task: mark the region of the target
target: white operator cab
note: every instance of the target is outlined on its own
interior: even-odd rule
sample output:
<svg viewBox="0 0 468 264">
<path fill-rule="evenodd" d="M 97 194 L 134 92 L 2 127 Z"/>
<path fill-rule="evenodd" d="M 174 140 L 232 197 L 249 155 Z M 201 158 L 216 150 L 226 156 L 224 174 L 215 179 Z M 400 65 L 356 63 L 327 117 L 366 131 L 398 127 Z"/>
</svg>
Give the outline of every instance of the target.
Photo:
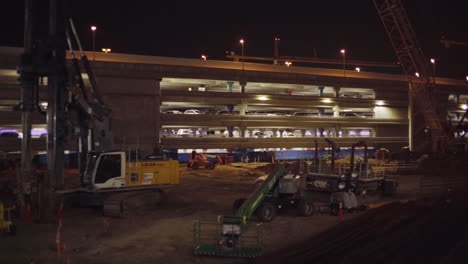
<svg viewBox="0 0 468 264">
<path fill-rule="evenodd" d="M 118 151 L 114 152 L 93 153 L 90 157 L 86 171 L 86 177 L 91 188 L 95 189 L 114 188 L 121 188 L 126 186 L 125 176 L 126 174 L 126 153 L 122 151 Z"/>
</svg>

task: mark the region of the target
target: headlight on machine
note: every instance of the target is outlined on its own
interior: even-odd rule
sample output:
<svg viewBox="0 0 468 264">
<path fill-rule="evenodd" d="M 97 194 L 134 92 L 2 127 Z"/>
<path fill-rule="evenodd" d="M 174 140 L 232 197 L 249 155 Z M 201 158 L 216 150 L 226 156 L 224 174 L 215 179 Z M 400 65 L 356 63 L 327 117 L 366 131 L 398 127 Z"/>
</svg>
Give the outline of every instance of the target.
<svg viewBox="0 0 468 264">
<path fill-rule="evenodd" d="M 353 178 L 353 179 L 358 177 L 358 173 L 355 171 L 351 173 L 351 178 Z"/>
<path fill-rule="evenodd" d="M 343 190 L 346 186 L 346 183 L 344 182 L 339 182 L 338 184 L 338 188 L 339 190 Z"/>
</svg>

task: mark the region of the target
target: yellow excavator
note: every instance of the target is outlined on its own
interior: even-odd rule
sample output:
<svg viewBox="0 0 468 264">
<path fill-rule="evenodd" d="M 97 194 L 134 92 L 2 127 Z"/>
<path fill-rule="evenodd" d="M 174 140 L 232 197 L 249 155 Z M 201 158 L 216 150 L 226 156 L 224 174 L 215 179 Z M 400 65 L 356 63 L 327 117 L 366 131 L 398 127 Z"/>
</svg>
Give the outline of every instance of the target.
<svg viewBox="0 0 468 264">
<path fill-rule="evenodd" d="M 71 18 L 69 25 L 66 29 L 69 52 L 72 58 L 73 87 L 69 88 L 72 97 L 69 103 L 69 111 L 74 111 L 69 115 L 76 117 L 72 122 L 74 131 L 81 131 L 77 135 L 80 147 L 78 153 L 81 188 L 57 191 L 58 196 L 68 205 L 91 206 L 101 207 L 105 216 L 121 217 L 134 209 L 153 207 L 160 203 L 164 197 L 164 189 L 179 183 L 179 164 L 177 160 L 166 159 L 165 155 L 157 152 L 143 159 L 139 157 L 139 151 L 130 151 L 114 150 L 110 118 L 111 109 L 105 105 L 98 91 L 96 81 L 88 60 L 82 49 L 80 42 Z M 81 74 L 80 65 L 84 65 L 91 87 L 85 87 Z M 73 43 L 77 43 L 78 51 L 76 55 L 73 49 Z"/>
</svg>

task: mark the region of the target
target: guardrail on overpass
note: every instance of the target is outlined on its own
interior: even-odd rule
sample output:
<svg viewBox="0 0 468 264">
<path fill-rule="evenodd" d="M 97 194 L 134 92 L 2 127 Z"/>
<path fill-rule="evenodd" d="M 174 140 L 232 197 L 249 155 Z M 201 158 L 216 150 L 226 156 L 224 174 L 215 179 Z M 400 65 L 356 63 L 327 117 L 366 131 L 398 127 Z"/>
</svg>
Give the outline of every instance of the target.
<svg viewBox="0 0 468 264">
<path fill-rule="evenodd" d="M 253 127 L 268 127 L 272 128 L 276 127 L 295 128 L 315 128 L 322 127 L 325 125 L 339 125 L 340 127 L 353 126 L 353 127 L 386 124 L 408 124 L 408 119 L 395 119 L 373 118 L 345 117 L 324 117 L 284 116 L 269 116 L 241 115 L 213 115 L 203 114 L 199 115 L 169 114 L 161 114 L 162 126 L 185 127 L 218 127 L 222 126 Z"/>
<path fill-rule="evenodd" d="M 243 149 L 252 148 L 312 148 L 315 144 L 315 140 L 318 140 L 319 146 L 323 147 L 328 146 L 324 137 L 282 138 L 221 138 L 215 137 L 211 138 L 203 137 L 194 137 L 190 138 L 162 138 L 161 141 L 163 148 L 172 149 L 232 149 L 239 148 Z M 338 146 L 348 147 L 360 140 L 364 140 L 369 146 L 382 145 L 399 145 L 404 146 L 408 144 L 408 137 L 346 137 L 336 138 L 330 137 Z"/>
</svg>

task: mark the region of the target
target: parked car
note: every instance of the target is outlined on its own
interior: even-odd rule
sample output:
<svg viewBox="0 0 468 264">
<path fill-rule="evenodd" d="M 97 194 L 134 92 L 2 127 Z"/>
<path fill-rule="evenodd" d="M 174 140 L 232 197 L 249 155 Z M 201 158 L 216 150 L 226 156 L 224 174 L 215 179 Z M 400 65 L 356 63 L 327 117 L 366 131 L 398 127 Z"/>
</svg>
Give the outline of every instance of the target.
<svg viewBox="0 0 468 264">
<path fill-rule="evenodd" d="M 188 109 L 190 110 L 186 110 L 185 109 L 184 114 L 201 114 L 201 112 L 199 110 L 195 109 Z"/>
<path fill-rule="evenodd" d="M 15 138 L 20 138 L 20 134 L 17 132 L 13 132 L 7 131 L 9 132 L 4 132 L 0 133 L 0 137 Z"/>
<path fill-rule="evenodd" d="M 238 111 L 229 112 L 228 110 L 222 110 L 217 112 L 216 113 L 216 114 L 221 115 L 238 115 L 241 113 Z"/>
<path fill-rule="evenodd" d="M 364 118 L 369 117 L 373 117 L 373 113 L 355 112 L 344 112 L 340 113 L 340 116 L 347 117 L 360 117 Z"/>
<path fill-rule="evenodd" d="M 193 134 L 192 130 L 188 129 L 179 129 L 177 133 L 177 136 L 186 137 L 187 137 Z"/>
<path fill-rule="evenodd" d="M 303 112 L 297 112 L 292 115 L 294 116 L 318 116 L 318 114 L 317 113 Z"/>
<path fill-rule="evenodd" d="M 184 114 L 180 111 L 176 110 L 167 110 L 162 112 L 165 114 Z"/>
<path fill-rule="evenodd" d="M 240 137 L 240 132 L 237 130 L 233 130 L 233 137 Z M 229 137 L 229 131 L 227 130 L 226 129 L 223 133 L 224 137 Z"/>
</svg>

